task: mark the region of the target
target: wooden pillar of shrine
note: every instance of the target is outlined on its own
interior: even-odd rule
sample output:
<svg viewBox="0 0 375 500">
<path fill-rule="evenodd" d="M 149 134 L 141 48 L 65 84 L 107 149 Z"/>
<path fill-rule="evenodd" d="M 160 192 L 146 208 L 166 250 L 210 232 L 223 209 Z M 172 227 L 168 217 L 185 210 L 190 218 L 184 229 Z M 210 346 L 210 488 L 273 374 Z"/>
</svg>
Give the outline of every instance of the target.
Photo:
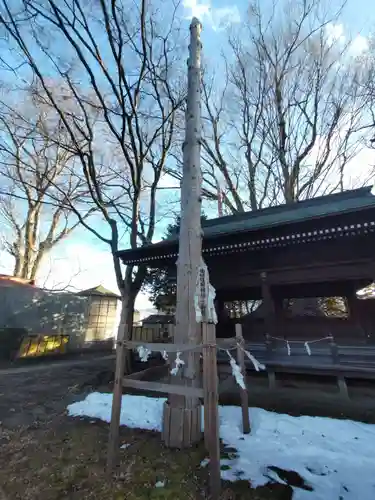
<svg viewBox="0 0 375 500">
<path fill-rule="evenodd" d="M 261 289 L 263 305 L 266 334 L 270 336 L 275 336 L 276 318 L 276 302 L 272 294 L 268 278 L 266 272 L 262 272 L 260 278 L 261 276 Z"/>
<path fill-rule="evenodd" d="M 368 313 L 363 309 L 366 309 L 365 305 L 363 301 L 357 297 L 357 288 L 354 283 L 350 290 L 346 294 L 346 299 L 348 308 L 348 312 L 350 320 L 355 324 L 357 328 L 360 333 L 360 338 L 357 340 L 364 341 L 367 343 L 374 343 L 373 335 L 371 335 L 371 328 L 372 318 L 368 317 Z"/>
<path fill-rule="evenodd" d="M 223 299 L 219 297 L 216 297 L 215 300 L 215 308 L 218 320 L 220 323 L 220 320 L 224 318 L 225 310 L 225 303 Z"/>
<path fill-rule="evenodd" d="M 273 302 L 274 311 L 275 323 L 275 327 L 277 324 L 278 328 L 279 333 L 280 331 L 280 325 L 281 327 L 283 321 L 284 315 L 283 305 L 284 301 L 283 297 L 279 295 L 275 295 L 271 293 L 271 298 Z"/>
<path fill-rule="evenodd" d="M 272 359 L 273 355 L 272 338 L 276 333 L 276 310 L 274 298 L 273 298 L 268 278 L 266 272 L 262 272 L 260 276 L 261 280 L 261 291 L 262 297 L 264 316 L 265 333 L 266 341 L 266 345 L 269 359 Z M 272 369 L 268 369 L 269 386 L 272 390 L 276 385 L 276 380 L 275 373 Z"/>
</svg>

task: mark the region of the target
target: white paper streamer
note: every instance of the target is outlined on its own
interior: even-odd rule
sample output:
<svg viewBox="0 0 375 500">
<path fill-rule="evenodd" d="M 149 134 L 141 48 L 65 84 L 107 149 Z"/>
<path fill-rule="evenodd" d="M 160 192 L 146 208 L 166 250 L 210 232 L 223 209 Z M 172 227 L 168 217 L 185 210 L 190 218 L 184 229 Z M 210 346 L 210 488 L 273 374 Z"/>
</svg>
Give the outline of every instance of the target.
<svg viewBox="0 0 375 500">
<path fill-rule="evenodd" d="M 246 389 L 246 387 L 244 379 L 240 366 L 236 363 L 235 359 L 231 356 L 230 352 L 227 349 L 226 353 L 227 352 L 232 370 L 232 374 L 234 377 L 237 383 L 242 389 Z"/>
<path fill-rule="evenodd" d="M 168 354 L 165 350 L 162 352 L 162 356 L 165 361 L 168 361 Z"/>
<path fill-rule="evenodd" d="M 215 324 L 218 322 L 214 303 L 216 292 L 214 288 L 209 281 L 209 275 L 207 266 L 202 258 L 198 271 L 196 286 L 196 290 L 194 298 L 194 304 L 196 315 L 196 321 L 199 323 L 203 321 L 203 310 L 206 309 L 206 320 Z"/>
<path fill-rule="evenodd" d="M 175 361 L 175 367 L 169 372 L 173 375 L 177 375 L 178 372 L 180 367 L 184 365 L 186 363 L 181 359 L 180 358 L 181 352 L 177 352 L 176 358 Z"/>
<path fill-rule="evenodd" d="M 287 351 L 289 357 L 291 354 L 291 350 L 289 342 L 287 340 L 286 344 L 287 342 Z"/>
<path fill-rule="evenodd" d="M 147 362 L 149 358 L 152 353 L 151 351 L 143 346 L 138 346 L 137 349 L 137 351 L 141 361 L 143 362 Z"/>
<path fill-rule="evenodd" d="M 311 350 L 308 342 L 305 342 L 304 345 L 308 355 L 311 356 Z"/>
<path fill-rule="evenodd" d="M 245 350 L 244 351 L 244 352 L 248 358 L 249 358 L 253 365 L 255 370 L 259 372 L 260 370 L 264 370 L 266 369 L 265 365 L 261 364 L 249 351 Z"/>
</svg>

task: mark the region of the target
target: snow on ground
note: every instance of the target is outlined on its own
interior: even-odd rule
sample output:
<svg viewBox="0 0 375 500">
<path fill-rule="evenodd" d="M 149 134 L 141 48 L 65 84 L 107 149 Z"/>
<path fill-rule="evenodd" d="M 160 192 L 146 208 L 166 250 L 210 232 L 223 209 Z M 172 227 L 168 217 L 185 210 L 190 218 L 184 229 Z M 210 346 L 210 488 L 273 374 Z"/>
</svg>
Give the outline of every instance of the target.
<svg viewBox="0 0 375 500">
<path fill-rule="evenodd" d="M 152 398 L 141 396 L 124 395 L 122 399 L 122 403 L 120 421 L 121 425 L 125 425 L 131 428 L 138 428 L 155 431 L 160 431 L 161 427 L 164 398 Z M 72 404 L 68 406 L 68 412 L 70 416 L 85 416 L 102 420 L 109 423 L 111 419 L 112 394 L 95 392 L 88 395 L 85 400 Z"/>
<path fill-rule="evenodd" d="M 258 408 L 250 408 L 252 430 L 250 435 L 243 435 L 241 429 L 241 408 L 232 406 L 219 407 L 220 421 L 220 435 L 224 443 L 231 448 L 235 448 L 237 452 L 230 453 L 230 457 L 222 460 L 222 464 L 231 468 L 222 471 L 222 478 L 233 481 L 241 478 L 250 480 L 253 487 L 259 486 L 271 481 L 283 482 L 276 472 L 269 468 L 273 466 L 283 470 L 297 472 L 313 491 L 298 488 L 294 488 L 293 500 L 375 500 L 375 426 L 352 421 L 308 416 L 296 417 L 269 412 Z M 140 396 L 124 395 L 122 403 L 121 424 L 130 427 L 161 431 L 162 409 L 165 399 Z M 85 400 L 68 406 L 69 416 L 85 416 L 110 422 L 112 394 L 91 393 Z"/>
</svg>

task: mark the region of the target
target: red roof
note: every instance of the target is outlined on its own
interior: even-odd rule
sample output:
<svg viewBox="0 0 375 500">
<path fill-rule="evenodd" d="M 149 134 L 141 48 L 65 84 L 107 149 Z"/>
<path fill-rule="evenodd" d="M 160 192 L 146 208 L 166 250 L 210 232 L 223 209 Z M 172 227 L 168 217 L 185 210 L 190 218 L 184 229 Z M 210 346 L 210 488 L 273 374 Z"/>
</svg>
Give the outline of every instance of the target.
<svg viewBox="0 0 375 500">
<path fill-rule="evenodd" d="M 8 275 L 0 274 L 0 286 L 23 286 L 35 288 L 35 281 L 33 280 L 28 280 Z"/>
</svg>

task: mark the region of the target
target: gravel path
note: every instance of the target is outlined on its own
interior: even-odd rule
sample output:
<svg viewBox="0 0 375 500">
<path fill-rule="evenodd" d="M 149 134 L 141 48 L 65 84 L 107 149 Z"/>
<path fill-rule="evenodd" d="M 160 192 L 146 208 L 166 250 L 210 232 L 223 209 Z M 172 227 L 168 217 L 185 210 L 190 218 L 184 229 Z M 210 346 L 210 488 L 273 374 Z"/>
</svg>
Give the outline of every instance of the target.
<svg viewBox="0 0 375 500">
<path fill-rule="evenodd" d="M 64 361 L 53 363 L 0 370 L 0 421 L 2 426 L 12 428 L 19 426 L 28 426 L 43 422 L 49 421 L 66 410 L 67 405 L 81 399 L 94 388 L 107 383 L 110 379 L 114 366 L 114 356 L 106 356 L 82 360 Z"/>
</svg>

